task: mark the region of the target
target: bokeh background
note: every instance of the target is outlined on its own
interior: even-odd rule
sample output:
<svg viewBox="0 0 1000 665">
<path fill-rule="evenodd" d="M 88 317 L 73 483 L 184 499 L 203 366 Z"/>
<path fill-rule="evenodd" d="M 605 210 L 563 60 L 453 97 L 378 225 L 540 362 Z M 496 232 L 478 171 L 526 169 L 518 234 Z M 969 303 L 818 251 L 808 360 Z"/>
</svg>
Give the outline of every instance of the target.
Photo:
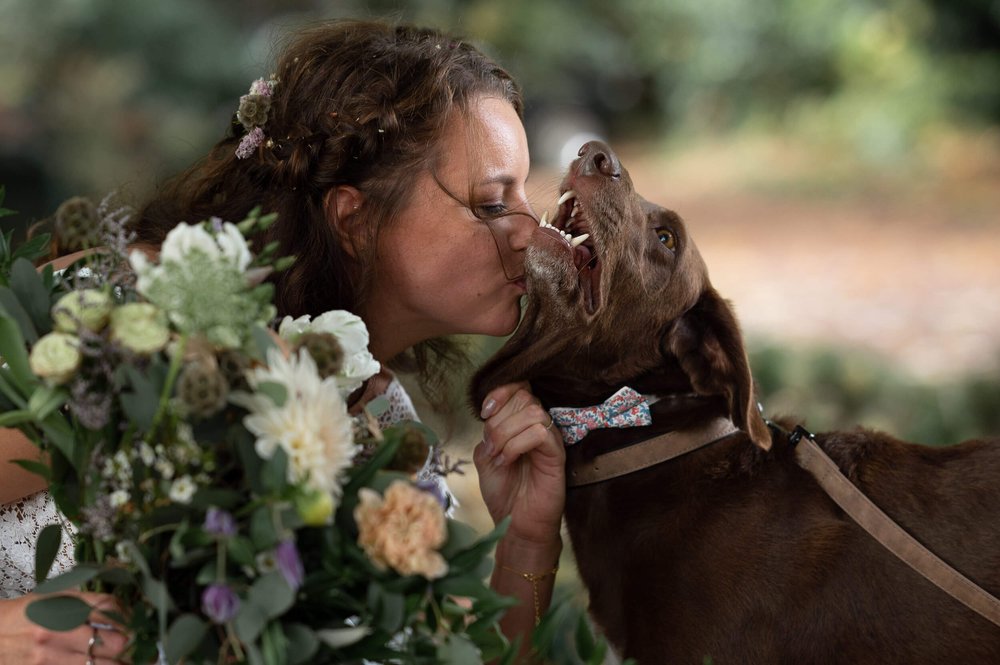
<svg viewBox="0 0 1000 665">
<path fill-rule="evenodd" d="M 461 33 L 494 55 L 522 82 L 528 101 L 526 124 L 534 158 L 529 191 L 538 210 L 552 208 L 561 171 L 586 139 L 597 136 L 612 143 L 645 197 L 677 210 L 688 222 L 721 292 L 731 299 L 744 327 L 766 412 L 799 414 L 815 430 L 864 424 L 938 446 L 1000 429 L 1000 0 L 425 0 L 405 3 L 302 0 L 0 0 L 0 183 L 8 188 L 5 206 L 21 212 L 3 223 L 24 225 L 47 216 L 69 195 L 101 197 L 111 191 L 138 203 L 158 180 L 186 166 L 220 137 L 249 81 L 268 73 L 275 42 L 298 25 L 330 16 L 364 16 L 416 21 Z M 453 416 L 428 415 L 456 457 L 469 457 L 480 431 L 467 412 L 458 376 Z M 453 483 L 462 501 L 462 516 L 485 529 L 488 525 L 471 470 Z M 469 340 L 479 359 L 497 347 L 497 340 Z"/>
</svg>

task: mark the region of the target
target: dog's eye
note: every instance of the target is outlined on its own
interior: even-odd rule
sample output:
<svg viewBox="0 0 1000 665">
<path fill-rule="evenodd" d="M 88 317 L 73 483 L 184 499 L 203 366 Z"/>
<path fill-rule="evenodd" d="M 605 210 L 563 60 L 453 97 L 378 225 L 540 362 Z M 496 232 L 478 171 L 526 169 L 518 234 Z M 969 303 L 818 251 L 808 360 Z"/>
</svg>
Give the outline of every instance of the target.
<svg viewBox="0 0 1000 665">
<path fill-rule="evenodd" d="M 657 230 L 657 235 L 659 240 L 663 245 L 669 249 L 674 249 L 675 245 L 675 235 L 668 230 L 664 229 Z"/>
</svg>

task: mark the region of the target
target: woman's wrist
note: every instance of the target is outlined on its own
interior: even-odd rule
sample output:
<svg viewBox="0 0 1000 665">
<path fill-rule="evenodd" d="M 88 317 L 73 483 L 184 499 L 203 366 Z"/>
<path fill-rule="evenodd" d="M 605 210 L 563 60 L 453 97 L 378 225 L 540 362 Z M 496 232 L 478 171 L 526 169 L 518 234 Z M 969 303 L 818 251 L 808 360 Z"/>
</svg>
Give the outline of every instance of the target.
<svg viewBox="0 0 1000 665">
<path fill-rule="evenodd" d="M 505 535 L 497 544 L 495 555 L 497 566 L 505 566 L 526 573 L 539 573 L 551 570 L 557 566 L 563 546 L 561 537 L 557 532 L 551 540 L 543 541 L 527 540 L 512 534 Z"/>
</svg>

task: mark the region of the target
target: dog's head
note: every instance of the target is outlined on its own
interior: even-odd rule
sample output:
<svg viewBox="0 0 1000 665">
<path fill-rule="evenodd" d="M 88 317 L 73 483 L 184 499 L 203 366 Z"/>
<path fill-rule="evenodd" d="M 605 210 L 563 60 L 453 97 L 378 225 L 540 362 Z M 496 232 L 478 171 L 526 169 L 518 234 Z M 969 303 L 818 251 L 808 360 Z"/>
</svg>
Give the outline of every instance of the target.
<svg viewBox="0 0 1000 665">
<path fill-rule="evenodd" d="M 647 201 L 636 193 L 629 176 L 612 150 L 596 140 L 584 145 L 560 187 L 561 194 L 555 219 L 541 223 L 526 254 L 527 303 L 521 325 L 507 343 L 479 372 L 473 381 L 473 398 L 478 404 L 491 388 L 510 381 L 529 380 L 546 407 L 594 403 L 628 382 L 643 381 L 656 392 L 693 392 L 701 396 L 721 398 L 734 422 L 764 449 L 771 445 L 767 428 L 758 412 L 749 367 L 737 321 L 729 307 L 711 285 L 705 264 L 679 215 Z"/>
</svg>

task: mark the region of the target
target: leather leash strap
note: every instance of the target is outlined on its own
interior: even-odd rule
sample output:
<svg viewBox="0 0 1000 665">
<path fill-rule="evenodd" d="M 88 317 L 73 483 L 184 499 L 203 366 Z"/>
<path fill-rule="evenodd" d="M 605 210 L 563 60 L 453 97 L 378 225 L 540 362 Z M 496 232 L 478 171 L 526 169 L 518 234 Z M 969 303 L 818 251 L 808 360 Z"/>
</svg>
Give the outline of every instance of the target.
<svg viewBox="0 0 1000 665">
<path fill-rule="evenodd" d="M 796 458 L 800 466 L 810 472 L 828 495 L 860 526 L 898 558 L 948 594 L 996 625 L 1000 627 L 1000 601 L 953 568 L 921 544 L 880 509 L 854 485 L 816 443 L 811 437 L 803 436 L 795 447 Z"/>
<path fill-rule="evenodd" d="M 634 472 L 678 457 L 713 443 L 738 431 L 737 427 L 727 418 L 717 418 L 698 428 L 680 431 L 669 432 L 627 447 L 598 455 L 592 459 L 579 464 L 571 465 L 567 474 L 567 487 L 576 487 L 595 483 Z"/>
</svg>

